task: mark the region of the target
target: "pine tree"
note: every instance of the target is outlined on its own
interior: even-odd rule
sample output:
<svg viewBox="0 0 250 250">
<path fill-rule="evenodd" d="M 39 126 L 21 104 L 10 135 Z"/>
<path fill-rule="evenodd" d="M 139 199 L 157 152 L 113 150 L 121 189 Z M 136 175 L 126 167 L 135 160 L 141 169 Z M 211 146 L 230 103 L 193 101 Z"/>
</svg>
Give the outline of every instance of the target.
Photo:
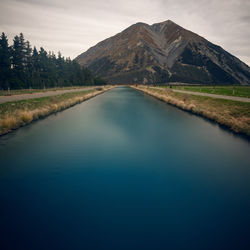
<svg viewBox="0 0 250 250">
<path fill-rule="evenodd" d="M 63 58 L 61 52 L 58 52 L 57 65 L 58 79 L 58 83 L 59 87 L 65 86 L 64 85 L 64 66 L 65 62 L 64 61 L 64 56 Z"/>
<path fill-rule="evenodd" d="M 7 89 L 10 87 L 11 71 L 10 52 L 10 48 L 9 48 L 7 36 L 3 33 L 2 34 L 0 40 L 0 89 Z"/>
<path fill-rule="evenodd" d="M 13 88 L 24 88 L 25 86 L 25 46 L 24 39 L 22 34 L 21 32 L 20 37 L 16 36 L 14 37 L 12 49 L 12 57 L 13 75 Z"/>
<path fill-rule="evenodd" d="M 39 59 L 39 55 L 37 50 L 36 47 L 34 47 L 32 56 L 31 61 L 32 59 L 32 73 L 31 80 L 33 89 L 34 88 L 40 88 L 40 72 Z"/>
<path fill-rule="evenodd" d="M 49 80 L 48 85 L 49 83 L 48 87 L 56 87 L 57 85 L 57 73 L 56 58 L 55 54 L 53 52 L 49 52 L 48 55 L 48 82 Z"/>
<path fill-rule="evenodd" d="M 26 84 L 25 85 L 30 88 L 32 87 L 32 72 L 33 68 L 32 61 L 32 49 L 30 45 L 29 41 L 27 41 L 25 42 L 24 59 L 25 81 Z"/>
<path fill-rule="evenodd" d="M 41 88 L 45 88 L 48 87 L 48 60 L 47 53 L 44 49 L 44 48 L 41 47 L 39 53 L 39 58 L 40 74 L 42 84 Z"/>
</svg>

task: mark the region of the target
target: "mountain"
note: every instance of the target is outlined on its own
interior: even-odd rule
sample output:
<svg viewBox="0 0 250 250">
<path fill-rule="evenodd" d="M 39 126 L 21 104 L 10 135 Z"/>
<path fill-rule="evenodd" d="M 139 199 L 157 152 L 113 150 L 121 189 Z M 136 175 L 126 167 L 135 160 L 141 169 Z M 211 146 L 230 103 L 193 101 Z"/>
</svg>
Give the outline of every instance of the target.
<svg viewBox="0 0 250 250">
<path fill-rule="evenodd" d="M 250 67 L 220 47 L 210 42 L 198 35 L 181 27 L 173 22 L 169 20 L 167 21 L 150 25 L 143 23 L 137 23 L 129 27 L 120 33 L 101 42 L 80 55 L 76 59 L 80 64 L 86 66 L 97 75 L 106 79 L 112 83 L 142 83 L 147 84 L 154 83 L 181 82 L 197 84 L 240 84 L 245 85 L 250 84 Z"/>
</svg>

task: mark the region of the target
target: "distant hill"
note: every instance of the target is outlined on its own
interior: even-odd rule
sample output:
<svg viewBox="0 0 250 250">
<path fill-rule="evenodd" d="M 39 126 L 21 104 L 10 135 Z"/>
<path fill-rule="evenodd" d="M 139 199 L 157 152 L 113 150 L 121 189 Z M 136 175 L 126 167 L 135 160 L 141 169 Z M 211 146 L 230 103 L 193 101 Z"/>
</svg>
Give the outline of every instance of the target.
<svg viewBox="0 0 250 250">
<path fill-rule="evenodd" d="M 120 33 L 101 42 L 80 55 L 76 59 L 80 64 L 86 66 L 97 75 L 106 79 L 112 83 L 141 83 L 148 84 L 153 83 L 180 82 L 199 84 L 240 84 L 245 85 L 250 84 L 250 67 L 220 47 L 208 41 L 202 37 L 192 32 L 185 29 L 171 21 L 167 21 L 150 25 L 143 23 L 137 23 L 131 26 Z"/>
</svg>

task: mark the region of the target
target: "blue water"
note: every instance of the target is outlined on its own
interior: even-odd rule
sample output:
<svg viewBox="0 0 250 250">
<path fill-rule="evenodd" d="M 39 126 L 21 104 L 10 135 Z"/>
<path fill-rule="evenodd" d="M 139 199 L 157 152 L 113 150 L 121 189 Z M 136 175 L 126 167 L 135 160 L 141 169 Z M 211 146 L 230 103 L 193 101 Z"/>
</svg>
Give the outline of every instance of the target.
<svg viewBox="0 0 250 250">
<path fill-rule="evenodd" d="M 250 143 L 244 139 L 236 136 L 201 118 L 182 111 L 127 87 L 119 87 L 69 109 L 20 129 L 11 134 L 0 138 L 0 249 L 6 250 L 33 249 L 96 249 L 100 250 L 141 249 L 163 250 L 186 249 L 250 249 Z"/>
</svg>

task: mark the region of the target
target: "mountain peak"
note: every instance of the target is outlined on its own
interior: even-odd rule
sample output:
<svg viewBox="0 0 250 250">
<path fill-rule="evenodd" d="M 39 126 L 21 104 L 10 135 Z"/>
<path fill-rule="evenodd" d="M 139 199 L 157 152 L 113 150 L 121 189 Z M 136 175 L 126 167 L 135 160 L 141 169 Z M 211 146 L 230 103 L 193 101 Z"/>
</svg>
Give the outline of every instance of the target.
<svg viewBox="0 0 250 250">
<path fill-rule="evenodd" d="M 220 47 L 215 45 L 198 35 L 181 27 L 177 24 L 170 20 L 150 25 L 142 22 L 135 23 L 120 33 L 101 42 L 76 58 L 79 63 L 90 68 L 96 74 L 114 83 L 162 83 L 172 81 L 177 81 L 190 83 L 219 84 L 250 84 L 250 68 L 238 59 L 225 51 Z"/>
<path fill-rule="evenodd" d="M 164 26 L 167 26 L 172 25 L 179 26 L 180 28 L 180 26 L 176 24 L 176 23 L 171 20 L 167 20 L 162 22 L 152 24 L 151 27 L 156 26 L 162 26 L 160 27 Z"/>
<path fill-rule="evenodd" d="M 138 22 L 134 24 L 133 24 L 124 30 L 124 31 L 133 30 L 134 31 L 138 29 L 144 28 L 150 26 L 147 24 L 142 22 Z"/>
<path fill-rule="evenodd" d="M 170 20 L 167 20 L 162 22 L 156 23 L 155 23 L 150 26 L 151 28 L 154 32 L 162 33 L 165 31 L 163 30 L 170 29 L 171 29 L 171 33 L 173 29 L 177 29 L 178 27 L 181 28 L 181 27 L 177 25 L 177 24 Z"/>
<path fill-rule="evenodd" d="M 172 21 L 173 20 L 168 19 L 168 20 L 161 22 L 152 24 L 155 25 L 159 25 L 172 24 L 177 24 Z"/>
<path fill-rule="evenodd" d="M 142 22 L 138 22 L 132 25 L 139 26 L 148 26 L 148 24 Z"/>
</svg>

